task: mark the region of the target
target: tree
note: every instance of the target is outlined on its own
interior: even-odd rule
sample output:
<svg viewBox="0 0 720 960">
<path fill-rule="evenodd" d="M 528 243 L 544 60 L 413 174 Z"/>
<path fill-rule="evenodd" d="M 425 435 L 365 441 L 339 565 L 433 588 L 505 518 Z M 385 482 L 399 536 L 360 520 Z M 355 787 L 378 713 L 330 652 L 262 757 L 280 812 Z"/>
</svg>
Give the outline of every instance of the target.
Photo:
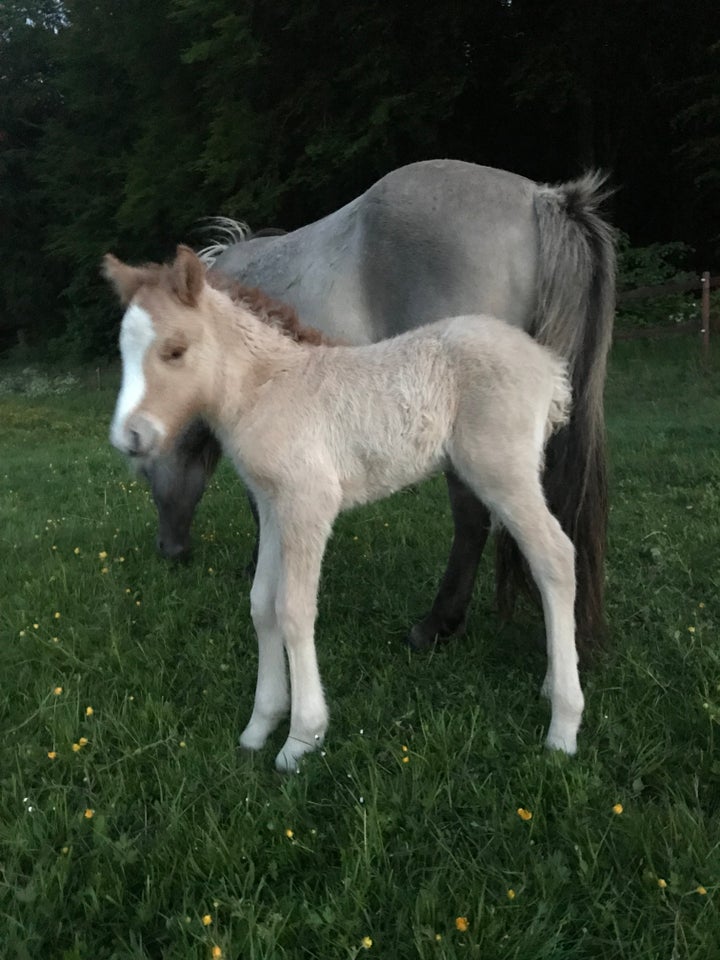
<svg viewBox="0 0 720 960">
<path fill-rule="evenodd" d="M 8 1 L 0 7 L 0 348 L 11 345 L 20 337 L 22 341 L 30 328 L 46 332 L 52 329 L 52 304 L 56 290 L 54 279 L 42 266 L 42 241 L 45 219 L 45 205 L 36 162 L 36 152 L 45 122 L 59 110 L 60 102 L 53 81 L 56 68 L 52 53 L 53 39 L 63 24 L 62 12 L 56 0 L 37 0 L 33 3 Z"/>
</svg>

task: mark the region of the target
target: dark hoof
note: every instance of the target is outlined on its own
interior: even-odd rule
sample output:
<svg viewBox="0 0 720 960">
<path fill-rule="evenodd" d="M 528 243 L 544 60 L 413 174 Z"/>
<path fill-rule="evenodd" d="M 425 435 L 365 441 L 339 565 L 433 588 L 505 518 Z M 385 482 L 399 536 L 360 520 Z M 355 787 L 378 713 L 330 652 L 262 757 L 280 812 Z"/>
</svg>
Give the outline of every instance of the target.
<svg viewBox="0 0 720 960">
<path fill-rule="evenodd" d="M 464 629 L 464 623 L 454 629 L 434 626 L 422 621 L 412 627 L 405 639 L 406 644 L 416 652 L 423 652 L 438 646 L 446 646 L 453 637 L 462 633 Z"/>
</svg>

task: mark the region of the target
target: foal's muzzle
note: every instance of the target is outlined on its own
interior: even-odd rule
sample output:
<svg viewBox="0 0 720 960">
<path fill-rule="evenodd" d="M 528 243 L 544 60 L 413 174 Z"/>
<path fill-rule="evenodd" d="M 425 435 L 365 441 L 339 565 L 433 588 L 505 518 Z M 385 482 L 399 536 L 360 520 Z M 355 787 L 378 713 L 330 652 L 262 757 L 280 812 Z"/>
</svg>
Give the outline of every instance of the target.
<svg viewBox="0 0 720 960">
<path fill-rule="evenodd" d="M 125 454 L 131 457 L 152 457 L 158 453 L 164 437 L 165 431 L 159 423 L 146 415 L 135 414 L 128 417 L 120 429 L 113 429 L 112 443 Z"/>
</svg>

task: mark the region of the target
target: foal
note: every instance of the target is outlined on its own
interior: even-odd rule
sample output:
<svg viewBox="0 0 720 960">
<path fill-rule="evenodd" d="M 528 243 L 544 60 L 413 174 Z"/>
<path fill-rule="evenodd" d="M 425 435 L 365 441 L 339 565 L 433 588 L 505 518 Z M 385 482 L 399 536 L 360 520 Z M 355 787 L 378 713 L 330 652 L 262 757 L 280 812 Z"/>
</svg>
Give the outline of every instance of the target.
<svg viewBox="0 0 720 960">
<path fill-rule="evenodd" d="M 548 664 L 544 687 L 553 709 L 546 745 L 574 754 L 583 707 L 574 637 L 574 548 L 545 503 L 540 478 L 545 442 L 553 430 L 567 421 L 571 394 L 563 362 L 522 332 L 501 321 L 479 316 L 454 317 L 379 343 L 358 347 L 301 344 L 261 322 L 249 311 L 206 283 L 205 268 L 190 249 L 180 246 L 172 266 L 129 267 L 108 254 L 103 267 L 127 308 L 119 335 L 124 374 L 111 429 L 111 442 L 128 456 L 152 457 L 169 446 L 191 418 L 200 414 L 212 428 L 256 499 L 260 520 L 260 549 L 250 608 L 260 648 L 253 714 L 241 737 L 242 746 L 258 750 L 290 710 L 290 733 L 275 762 L 280 771 L 296 770 L 299 759 L 322 742 L 329 721 L 316 658 L 314 628 L 322 557 L 336 517 L 341 510 L 385 496 L 442 469 L 452 468 L 516 540 L 540 590 L 546 623 Z"/>
</svg>

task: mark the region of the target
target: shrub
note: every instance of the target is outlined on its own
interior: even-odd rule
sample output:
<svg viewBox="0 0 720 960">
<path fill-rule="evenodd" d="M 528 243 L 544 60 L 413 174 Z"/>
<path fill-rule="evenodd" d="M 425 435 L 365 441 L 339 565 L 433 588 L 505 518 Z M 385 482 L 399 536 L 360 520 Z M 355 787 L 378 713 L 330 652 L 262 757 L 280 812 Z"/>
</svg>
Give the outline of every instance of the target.
<svg viewBox="0 0 720 960">
<path fill-rule="evenodd" d="M 10 373 L 0 376 L 0 396 L 12 394 L 19 394 L 34 398 L 68 393 L 79 384 L 78 379 L 70 373 L 59 375 L 51 376 L 32 367 L 26 367 L 19 373 Z"/>
<path fill-rule="evenodd" d="M 632 247 L 628 235 L 620 232 L 618 242 L 618 291 L 629 290 L 639 287 L 658 285 L 674 280 L 680 281 L 691 279 L 696 275 L 686 267 L 693 249 L 681 241 L 653 244 L 643 247 Z M 629 302 L 618 306 L 616 321 L 619 328 L 660 326 L 695 321 L 700 322 L 700 302 L 698 297 L 690 293 L 675 293 L 664 296 Z"/>
</svg>

